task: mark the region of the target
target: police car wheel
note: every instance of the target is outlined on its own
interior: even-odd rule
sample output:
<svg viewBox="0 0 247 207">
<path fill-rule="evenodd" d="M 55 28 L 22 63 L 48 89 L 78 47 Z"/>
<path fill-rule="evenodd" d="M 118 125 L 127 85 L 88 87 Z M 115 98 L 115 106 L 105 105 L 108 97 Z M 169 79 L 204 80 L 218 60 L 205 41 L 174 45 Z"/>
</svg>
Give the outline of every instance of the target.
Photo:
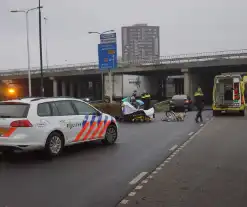
<svg viewBox="0 0 247 207">
<path fill-rule="evenodd" d="M 117 129 L 115 125 L 113 124 L 109 125 L 109 126 L 106 131 L 105 137 L 102 141 L 103 144 L 110 145 L 115 143 L 117 139 L 118 135 Z"/>
<path fill-rule="evenodd" d="M 53 132 L 48 136 L 45 147 L 45 151 L 47 156 L 52 157 L 58 156 L 62 152 L 64 145 L 64 140 L 63 135 L 57 132 Z"/>
</svg>

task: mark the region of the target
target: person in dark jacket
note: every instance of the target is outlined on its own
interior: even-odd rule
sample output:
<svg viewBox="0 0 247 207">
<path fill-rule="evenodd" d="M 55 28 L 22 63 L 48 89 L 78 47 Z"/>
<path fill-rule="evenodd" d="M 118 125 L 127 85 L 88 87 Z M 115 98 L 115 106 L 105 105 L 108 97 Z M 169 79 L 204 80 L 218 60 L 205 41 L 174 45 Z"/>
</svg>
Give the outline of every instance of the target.
<svg viewBox="0 0 247 207">
<path fill-rule="evenodd" d="M 136 109 L 137 107 L 137 101 L 136 103 L 137 92 L 138 91 L 134 90 L 132 96 L 130 98 L 130 102 Z"/>
<path fill-rule="evenodd" d="M 150 94 L 145 91 L 141 94 L 141 98 L 144 103 L 144 110 L 148 110 L 150 108 L 151 96 Z"/>
<path fill-rule="evenodd" d="M 200 122 L 203 122 L 202 113 L 202 111 L 204 107 L 204 95 L 201 88 L 199 86 L 197 90 L 194 94 L 195 104 L 195 105 L 197 109 L 197 112 L 195 120 L 198 124 L 198 119 L 200 119 Z"/>
</svg>

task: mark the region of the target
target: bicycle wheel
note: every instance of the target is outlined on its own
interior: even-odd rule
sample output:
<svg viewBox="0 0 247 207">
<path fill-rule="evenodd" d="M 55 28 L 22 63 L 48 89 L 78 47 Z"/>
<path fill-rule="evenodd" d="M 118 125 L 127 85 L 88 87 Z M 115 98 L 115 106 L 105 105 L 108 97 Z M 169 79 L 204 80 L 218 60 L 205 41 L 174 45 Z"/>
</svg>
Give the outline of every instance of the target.
<svg viewBox="0 0 247 207">
<path fill-rule="evenodd" d="M 166 117 L 170 120 L 174 121 L 177 120 L 176 114 L 172 111 L 167 111 L 166 113 Z"/>
</svg>

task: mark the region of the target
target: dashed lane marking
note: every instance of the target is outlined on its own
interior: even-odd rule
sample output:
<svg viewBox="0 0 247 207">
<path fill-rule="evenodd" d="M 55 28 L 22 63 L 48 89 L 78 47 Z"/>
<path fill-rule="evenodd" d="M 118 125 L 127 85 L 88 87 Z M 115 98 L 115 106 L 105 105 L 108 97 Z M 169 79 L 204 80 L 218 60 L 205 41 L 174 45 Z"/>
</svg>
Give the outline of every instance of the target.
<svg viewBox="0 0 247 207">
<path fill-rule="evenodd" d="M 142 185 L 138 185 L 138 187 L 137 185 L 135 189 L 138 190 L 142 189 L 144 187 Z"/>
<path fill-rule="evenodd" d="M 153 179 L 154 175 L 158 173 L 157 171 L 160 171 L 165 165 L 171 161 L 172 157 L 173 157 L 179 152 L 190 142 L 205 128 L 205 126 L 209 124 L 214 118 L 212 117 L 209 121 L 204 124 L 199 125 L 201 126 L 201 127 L 198 131 L 192 134 L 192 132 L 189 134 L 191 134 L 188 140 L 184 143 L 178 147 L 178 146 L 175 145 L 169 150 L 174 151 L 170 156 L 163 161 L 164 162 L 152 172 L 150 173 L 144 172 L 140 173 L 137 177 L 133 179 L 130 183 L 134 183 L 135 184 L 141 180 L 146 174 L 149 174 L 146 179 L 144 179 L 141 183 L 141 184 L 145 184 L 149 182 L 148 181 Z M 127 199 L 124 199 L 119 203 L 124 205 L 129 203 L 128 196 Z M 133 191 L 128 194 L 129 198 L 135 196 L 137 192 Z M 137 185 L 134 189 L 140 191 L 143 187 L 143 185 Z M 203 125 L 204 127 L 202 127 Z M 172 149 L 173 148 L 175 149 Z"/>
<path fill-rule="evenodd" d="M 168 150 L 170 151 L 174 151 L 178 146 L 179 145 L 174 145 Z"/>
<path fill-rule="evenodd" d="M 128 195 L 132 197 L 136 195 L 136 192 L 130 192 Z"/>
<path fill-rule="evenodd" d="M 129 200 L 123 199 L 120 203 L 121 204 L 125 204 L 123 205 L 128 204 Z"/>
<path fill-rule="evenodd" d="M 194 134 L 194 132 L 190 132 L 188 135 L 190 136 Z"/>
<path fill-rule="evenodd" d="M 134 185 L 138 183 L 142 178 L 148 174 L 148 172 L 141 172 L 141 173 L 134 178 L 134 179 L 129 182 L 130 185 Z"/>
</svg>

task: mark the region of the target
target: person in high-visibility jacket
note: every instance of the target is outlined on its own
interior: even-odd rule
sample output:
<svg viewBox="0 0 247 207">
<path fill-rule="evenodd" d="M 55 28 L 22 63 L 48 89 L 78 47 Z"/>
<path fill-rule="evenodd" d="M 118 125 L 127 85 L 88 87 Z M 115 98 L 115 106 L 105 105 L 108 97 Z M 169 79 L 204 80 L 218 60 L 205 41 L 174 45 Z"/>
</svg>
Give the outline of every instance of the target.
<svg viewBox="0 0 247 207">
<path fill-rule="evenodd" d="M 198 87 L 196 92 L 194 94 L 195 105 L 197 109 L 197 112 L 195 120 L 198 124 L 198 120 L 199 118 L 201 122 L 203 122 L 202 113 L 202 111 L 204 107 L 204 95 L 201 88 L 199 87 Z"/>
<path fill-rule="evenodd" d="M 141 98 L 144 103 L 144 110 L 148 110 L 150 108 L 151 96 L 150 94 L 145 91 L 141 94 Z"/>
</svg>

